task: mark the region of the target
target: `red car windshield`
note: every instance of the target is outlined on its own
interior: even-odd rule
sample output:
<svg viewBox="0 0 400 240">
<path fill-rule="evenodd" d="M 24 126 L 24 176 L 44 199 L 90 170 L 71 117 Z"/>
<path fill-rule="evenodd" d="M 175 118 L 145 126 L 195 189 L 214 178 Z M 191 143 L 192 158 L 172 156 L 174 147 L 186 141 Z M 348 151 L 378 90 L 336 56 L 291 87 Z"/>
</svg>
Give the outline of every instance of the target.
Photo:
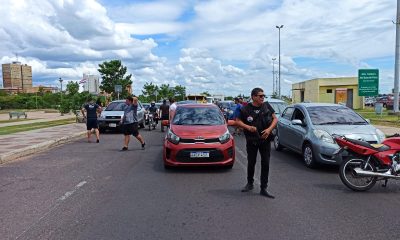
<svg viewBox="0 0 400 240">
<path fill-rule="evenodd" d="M 221 112 L 218 108 L 214 107 L 188 107 L 182 106 L 177 108 L 175 116 L 174 116 L 172 124 L 177 125 L 221 125 L 225 124 L 224 118 Z"/>
</svg>

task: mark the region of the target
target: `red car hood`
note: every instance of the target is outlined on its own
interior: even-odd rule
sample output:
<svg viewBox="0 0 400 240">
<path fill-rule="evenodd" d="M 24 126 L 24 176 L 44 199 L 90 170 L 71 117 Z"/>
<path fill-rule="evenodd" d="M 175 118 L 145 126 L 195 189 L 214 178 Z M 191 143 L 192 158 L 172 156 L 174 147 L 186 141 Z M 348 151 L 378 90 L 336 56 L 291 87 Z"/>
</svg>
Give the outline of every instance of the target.
<svg viewBox="0 0 400 240">
<path fill-rule="evenodd" d="M 171 129 L 175 134 L 181 138 L 186 138 L 193 139 L 199 137 L 205 138 L 206 139 L 213 138 L 217 138 L 219 137 L 227 131 L 227 127 L 226 125 L 204 126 L 199 126 L 175 125 L 171 125 Z"/>
</svg>

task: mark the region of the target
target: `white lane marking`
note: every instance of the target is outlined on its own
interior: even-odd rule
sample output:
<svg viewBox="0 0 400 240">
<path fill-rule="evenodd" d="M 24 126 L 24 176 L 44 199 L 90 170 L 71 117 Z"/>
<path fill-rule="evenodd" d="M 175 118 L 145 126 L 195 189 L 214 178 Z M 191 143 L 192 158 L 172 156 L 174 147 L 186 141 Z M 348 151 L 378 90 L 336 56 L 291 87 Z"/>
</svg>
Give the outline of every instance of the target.
<svg viewBox="0 0 400 240">
<path fill-rule="evenodd" d="M 78 190 L 80 188 L 86 184 L 87 183 L 86 181 L 82 181 L 76 185 L 72 191 L 70 191 L 66 192 L 63 196 L 58 199 L 56 204 L 55 204 L 42 216 L 25 230 L 20 234 L 15 238 L 18 239 L 31 229 L 52 212 L 58 208 L 64 200 L 65 200 Z"/>
<path fill-rule="evenodd" d="M 88 182 L 85 181 L 83 181 L 81 182 L 75 186 L 73 190 L 71 191 L 66 192 L 63 196 L 58 199 L 59 201 L 63 201 L 65 200 L 78 190 L 80 188 Z"/>
<path fill-rule="evenodd" d="M 247 155 L 237 146 L 236 147 L 236 151 L 244 158 L 242 159 L 247 159 Z M 247 167 L 243 162 L 238 159 L 238 161 L 237 161 L 240 165 L 246 174 L 247 177 Z M 254 182 L 259 185 L 260 185 L 260 181 L 256 178 L 255 177 Z"/>
</svg>

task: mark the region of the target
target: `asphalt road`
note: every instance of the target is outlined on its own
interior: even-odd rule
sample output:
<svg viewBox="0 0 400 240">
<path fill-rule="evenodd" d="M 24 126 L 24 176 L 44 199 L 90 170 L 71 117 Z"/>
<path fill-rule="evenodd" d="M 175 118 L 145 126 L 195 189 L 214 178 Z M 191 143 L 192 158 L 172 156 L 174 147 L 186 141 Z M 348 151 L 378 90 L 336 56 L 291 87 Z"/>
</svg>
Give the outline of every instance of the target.
<svg viewBox="0 0 400 240">
<path fill-rule="evenodd" d="M 193 239 L 398 239 L 400 235 L 398 223 L 400 183 L 390 181 L 387 189 L 377 185 L 367 193 L 356 193 L 349 190 L 341 183 L 335 167 L 324 167 L 313 171 L 304 167 L 299 156 L 288 152 L 272 152 L 269 190 L 277 197 L 273 200 L 261 197 L 257 189 L 252 193 L 241 193 L 240 189 L 246 184 L 244 137 L 236 137 L 236 151 L 237 161 L 232 170 L 209 168 L 165 171 L 162 164 L 162 145 L 163 135 L 158 131 L 141 130 L 147 142 L 147 150 L 141 150 L 137 140 L 131 141 L 130 150 L 126 152 L 118 151 L 122 146 L 122 134 L 103 134 L 100 143 L 86 143 L 83 139 L 19 161 L 0 166 L 0 239 Z"/>
</svg>

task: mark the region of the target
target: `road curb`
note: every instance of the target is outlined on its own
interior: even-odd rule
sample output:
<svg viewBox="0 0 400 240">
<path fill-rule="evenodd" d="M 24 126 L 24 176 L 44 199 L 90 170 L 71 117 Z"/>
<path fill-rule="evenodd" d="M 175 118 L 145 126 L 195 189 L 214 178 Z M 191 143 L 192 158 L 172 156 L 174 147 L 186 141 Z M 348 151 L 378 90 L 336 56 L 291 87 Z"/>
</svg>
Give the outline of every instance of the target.
<svg viewBox="0 0 400 240">
<path fill-rule="evenodd" d="M 0 155 L 0 164 L 3 164 L 7 162 L 10 162 L 19 158 L 43 151 L 44 151 L 53 147 L 61 145 L 84 137 L 87 132 L 88 131 L 82 131 L 69 136 L 62 137 L 57 139 L 47 141 L 27 147 L 19 149 L 14 150 Z"/>
</svg>

